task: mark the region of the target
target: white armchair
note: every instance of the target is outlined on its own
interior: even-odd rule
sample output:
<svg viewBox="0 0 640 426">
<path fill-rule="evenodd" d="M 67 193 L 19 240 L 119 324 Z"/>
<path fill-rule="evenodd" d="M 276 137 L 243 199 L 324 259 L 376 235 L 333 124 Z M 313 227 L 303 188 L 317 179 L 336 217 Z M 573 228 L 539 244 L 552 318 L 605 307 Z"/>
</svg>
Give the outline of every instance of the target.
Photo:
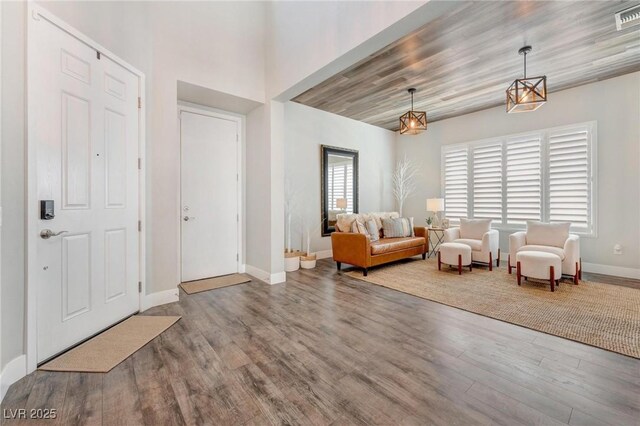
<svg viewBox="0 0 640 426">
<path fill-rule="evenodd" d="M 527 231 L 516 232 L 510 235 L 509 244 L 509 252 L 508 265 L 509 273 L 512 274 L 512 268 L 516 268 L 515 261 L 518 252 L 529 251 L 538 251 L 550 253 L 558 255 L 562 261 L 562 269 L 561 274 L 573 277 L 575 285 L 581 278 L 581 268 L 580 245 L 579 235 L 569 234 L 570 223 L 559 223 L 549 224 L 529 221 L 527 224 Z"/>
<path fill-rule="evenodd" d="M 490 229 L 491 223 L 491 219 L 477 219 L 473 220 L 461 219 L 461 223 L 460 227 L 446 229 L 443 237 L 445 242 L 454 242 L 468 245 L 472 251 L 472 262 L 488 264 L 490 272 L 492 269 L 494 259 L 496 262 L 496 266 L 499 267 L 500 250 L 499 247 L 499 231 Z"/>
</svg>

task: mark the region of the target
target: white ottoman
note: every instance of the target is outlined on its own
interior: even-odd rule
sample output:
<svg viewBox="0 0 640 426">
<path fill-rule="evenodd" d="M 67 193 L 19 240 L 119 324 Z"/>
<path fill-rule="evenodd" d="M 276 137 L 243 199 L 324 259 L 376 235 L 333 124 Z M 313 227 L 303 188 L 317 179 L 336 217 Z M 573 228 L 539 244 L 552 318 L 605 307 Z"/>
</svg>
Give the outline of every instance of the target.
<svg viewBox="0 0 640 426">
<path fill-rule="evenodd" d="M 440 245 L 438 253 L 438 269 L 441 270 L 441 266 L 443 263 L 448 265 L 457 266 L 460 276 L 462 272 L 462 266 L 468 266 L 471 272 L 472 268 L 471 247 L 465 244 L 451 242 L 447 242 Z"/>
<path fill-rule="evenodd" d="M 517 279 L 518 285 L 521 285 L 521 276 L 543 280 L 549 280 L 552 293 L 557 282 L 559 285 L 559 279 L 562 274 L 562 261 L 560 257 L 552 253 L 531 251 L 524 251 L 516 254 L 516 259 Z"/>
</svg>

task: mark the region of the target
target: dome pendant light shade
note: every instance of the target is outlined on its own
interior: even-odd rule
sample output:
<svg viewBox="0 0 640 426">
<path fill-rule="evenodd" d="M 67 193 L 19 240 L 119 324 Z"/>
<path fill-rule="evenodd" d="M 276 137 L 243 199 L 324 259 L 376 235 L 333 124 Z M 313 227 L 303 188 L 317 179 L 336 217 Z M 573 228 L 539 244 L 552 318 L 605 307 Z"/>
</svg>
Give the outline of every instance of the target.
<svg viewBox="0 0 640 426">
<path fill-rule="evenodd" d="M 400 123 L 400 134 L 410 134 L 414 135 L 419 133 L 422 131 L 427 129 L 427 123 L 426 112 L 422 111 L 413 111 L 413 96 L 416 91 L 415 87 L 407 90 L 411 95 L 411 110 L 402 115 L 399 119 Z"/>
<path fill-rule="evenodd" d="M 506 91 L 507 103 L 507 113 L 534 111 L 546 103 L 547 99 L 546 76 L 530 78 L 526 77 L 526 55 L 532 50 L 531 46 L 524 46 L 517 52 L 524 56 L 524 78 L 515 80 Z"/>
</svg>

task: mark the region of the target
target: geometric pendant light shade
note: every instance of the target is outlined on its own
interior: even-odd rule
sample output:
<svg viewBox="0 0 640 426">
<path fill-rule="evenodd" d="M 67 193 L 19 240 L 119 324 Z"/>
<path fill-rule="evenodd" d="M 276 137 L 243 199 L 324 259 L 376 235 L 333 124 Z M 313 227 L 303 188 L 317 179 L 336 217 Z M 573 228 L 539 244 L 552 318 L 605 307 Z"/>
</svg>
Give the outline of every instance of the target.
<svg viewBox="0 0 640 426">
<path fill-rule="evenodd" d="M 517 52 L 524 56 L 524 78 L 515 80 L 506 91 L 507 103 L 507 112 L 510 113 L 534 111 L 546 103 L 547 99 L 546 76 L 531 78 L 527 78 L 526 71 L 526 55 L 532 50 L 531 46 L 524 46 Z"/>
<path fill-rule="evenodd" d="M 413 111 L 413 99 L 416 88 L 411 88 L 407 90 L 411 96 L 411 110 L 402 115 L 399 119 L 400 121 L 400 134 L 404 134 L 406 133 L 415 135 L 419 133 L 423 130 L 427 130 L 427 123 L 426 112 L 422 111 Z"/>
</svg>

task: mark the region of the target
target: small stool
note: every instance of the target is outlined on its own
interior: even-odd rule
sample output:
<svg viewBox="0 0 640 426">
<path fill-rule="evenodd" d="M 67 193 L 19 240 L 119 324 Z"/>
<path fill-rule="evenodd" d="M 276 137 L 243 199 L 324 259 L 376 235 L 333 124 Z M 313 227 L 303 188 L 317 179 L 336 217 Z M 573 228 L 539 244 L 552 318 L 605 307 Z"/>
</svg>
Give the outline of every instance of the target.
<svg viewBox="0 0 640 426">
<path fill-rule="evenodd" d="M 521 286 L 521 276 L 543 280 L 549 280 L 551 287 L 551 291 L 554 292 L 556 283 L 559 283 L 559 279 L 562 274 L 562 261 L 560 257 L 552 253 L 532 251 L 524 251 L 516 254 L 517 283 Z"/>
<path fill-rule="evenodd" d="M 438 269 L 441 270 L 441 264 L 445 264 L 453 266 L 457 265 L 459 274 L 462 275 L 462 266 L 468 266 L 470 271 L 472 270 L 471 247 L 465 244 L 450 242 L 440 244 L 438 255 Z"/>
</svg>

